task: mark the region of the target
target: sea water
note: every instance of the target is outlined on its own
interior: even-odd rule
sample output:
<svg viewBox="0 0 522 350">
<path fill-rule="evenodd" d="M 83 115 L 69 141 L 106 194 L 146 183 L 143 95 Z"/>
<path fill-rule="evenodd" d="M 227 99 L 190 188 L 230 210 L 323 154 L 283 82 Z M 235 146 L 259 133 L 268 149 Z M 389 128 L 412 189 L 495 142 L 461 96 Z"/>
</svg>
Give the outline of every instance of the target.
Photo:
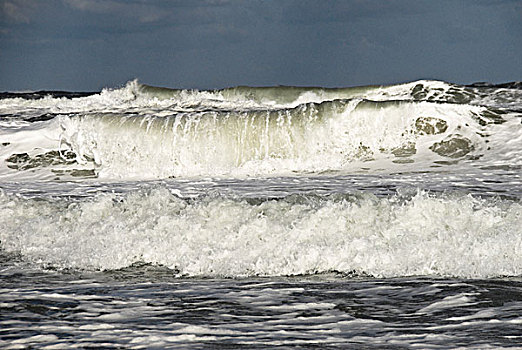
<svg viewBox="0 0 522 350">
<path fill-rule="evenodd" d="M 316 348 L 489 348 L 518 347 L 522 342 L 522 91 L 520 83 L 463 86 L 437 81 L 419 81 L 397 85 L 346 88 L 240 87 L 212 91 L 180 90 L 152 87 L 131 80 L 125 87 L 92 93 L 42 92 L 0 94 L 0 344 L 4 348 L 265 348 L 274 346 Z"/>
</svg>

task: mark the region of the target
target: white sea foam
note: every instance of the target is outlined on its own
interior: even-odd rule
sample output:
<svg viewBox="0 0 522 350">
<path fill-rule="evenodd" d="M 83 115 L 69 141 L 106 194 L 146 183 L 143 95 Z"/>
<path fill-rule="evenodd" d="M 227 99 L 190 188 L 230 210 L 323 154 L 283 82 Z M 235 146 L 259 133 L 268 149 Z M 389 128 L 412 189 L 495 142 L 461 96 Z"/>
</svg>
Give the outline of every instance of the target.
<svg viewBox="0 0 522 350">
<path fill-rule="evenodd" d="M 522 208 L 519 203 L 486 201 L 468 196 L 431 196 L 422 192 L 407 201 L 396 198 L 377 198 L 367 194 L 343 199 L 307 197 L 293 197 L 254 204 L 222 197 L 206 197 L 187 202 L 172 195 L 167 189 L 160 188 L 153 190 L 132 192 L 124 196 L 106 195 L 82 202 L 24 199 L 3 194 L 0 201 L 0 238 L 2 248 L 10 252 L 18 252 L 29 259 L 59 267 L 95 269 L 117 269 L 139 262 L 163 265 L 178 270 L 181 275 L 228 276 L 266 275 L 271 276 L 316 273 L 331 271 L 365 273 L 377 276 L 396 276 L 427 275 L 473 277 L 516 276 L 522 272 Z"/>
</svg>

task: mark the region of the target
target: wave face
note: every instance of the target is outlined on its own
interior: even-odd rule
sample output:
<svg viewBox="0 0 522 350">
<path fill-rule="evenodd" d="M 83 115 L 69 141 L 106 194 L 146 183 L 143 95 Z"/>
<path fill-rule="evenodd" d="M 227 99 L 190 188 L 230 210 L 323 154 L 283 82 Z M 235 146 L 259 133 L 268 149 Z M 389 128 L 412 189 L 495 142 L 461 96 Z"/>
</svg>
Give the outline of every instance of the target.
<svg viewBox="0 0 522 350">
<path fill-rule="evenodd" d="M 169 267 L 184 276 L 272 276 L 335 272 L 356 275 L 366 274 L 385 277 L 424 275 L 471 277 L 477 278 L 520 275 L 522 266 L 522 206 L 518 202 L 494 199 L 479 199 L 464 195 L 432 195 L 422 192 L 407 196 L 380 198 L 370 194 L 320 196 L 306 195 L 293 195 L 275 200 L 241 199 L 217 195 L 187 200 L 178 197 L 165 188 L 160 187 L 121 195 L 111 194 L 100 195 L 88 201 L 25 199 L 4 194 L 0 198 L 0 238 L 6 251 L 20 252 L 27 258 L 59 268 L 104 269 L 117 269 L 144 262 Z"/>
<path fill-rule="evenodd" d="M 0 170 L 4 178 L 97 177 L 103 179 L 147 179 L 192 176 L 242 176 L 302 173 L 428 170 L 443 166 L 476 164 L 480 166 L 522 166 L 520 111 L 513 108 L 522 102 L 522 92 L 516 84 L 508 88 L 485 86 L 464 87 L 435 81 L 422 81 L 392 86 L 329 89 L 289 87 L 255 88 L 241 87 L 212 91 L 173 90 L 142 85 L 134 80 L 121 89 L 105 90 L 98 94 L 70 98 L 47 96 L 37 99 L 32 93 L 30 98 L 10 96 L 0 100 L 0 115 L 3 166 Z"/>
</svg>

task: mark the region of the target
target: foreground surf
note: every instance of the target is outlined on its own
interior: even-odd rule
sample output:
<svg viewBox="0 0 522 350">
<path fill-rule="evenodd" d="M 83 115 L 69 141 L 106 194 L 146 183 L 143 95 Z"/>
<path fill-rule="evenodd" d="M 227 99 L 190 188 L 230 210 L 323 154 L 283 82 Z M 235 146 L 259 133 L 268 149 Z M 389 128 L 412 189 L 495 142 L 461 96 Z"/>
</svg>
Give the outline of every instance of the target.
<svg viewBox="0 0 522 350">
<path fill-rule="evenodd" d="M 112 270 L 130 266 L 136 262 L 165 266 L 182 276 L 219 276 L 224 277 L 297 275 L 331 272 L 388 277 L 420 275 L 468 277 L 479 278 L 520 275 L 522 264 L 522 207 L 519 202 L 495 199 L 480 199 L 465 195 L 431 195 L 422 192 L 406 197 L 397 196 L 378 198 L 370 194 L 318 196 L 293 195 L 277 200 L 237 199 L 219 195 L 202 197 L 188 200 L 179 198 L 168 190 L 161 188 L 133 191 L 123 195 L 107 194 L 84 200 L 24 199 L 18 196 L 4 194 L 0 196 L 0 240 L 5 251 L 23 254 L 26 259 L 55 268 L 91 269 Z"/>
</svg>

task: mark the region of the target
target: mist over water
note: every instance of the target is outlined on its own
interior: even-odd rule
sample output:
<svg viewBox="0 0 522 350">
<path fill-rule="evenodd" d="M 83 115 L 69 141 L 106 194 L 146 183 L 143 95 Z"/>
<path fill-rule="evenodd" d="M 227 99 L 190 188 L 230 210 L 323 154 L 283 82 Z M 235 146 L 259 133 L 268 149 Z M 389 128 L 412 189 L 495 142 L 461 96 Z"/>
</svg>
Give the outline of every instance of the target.
<svg viewBox="0 0 522 350">
<path fill-rule="evenodd" d="M 297 87 L 238 87 L 212 91 L 182 90 L 152 87 L 132 81 L 121 88 L 86 94 L 39 92 L 0 95 L 0 182 L 1 346 L 65 347 L 70 345 L 141 348 L 146 347 L 223 346 L 340 346 L 352 345 L 436 348 L 516 346 L 520 340 L 522 248 L 522 91 L 519 84 L 461 86 L 439 81 L 419 81 L 397 85 L 329 89 Z M 142 314 L 151 318 L 151 330 L 139 328 Z M 30 322 L 39 322 L 40 330 L 26 331 Z"/>
</svg>

